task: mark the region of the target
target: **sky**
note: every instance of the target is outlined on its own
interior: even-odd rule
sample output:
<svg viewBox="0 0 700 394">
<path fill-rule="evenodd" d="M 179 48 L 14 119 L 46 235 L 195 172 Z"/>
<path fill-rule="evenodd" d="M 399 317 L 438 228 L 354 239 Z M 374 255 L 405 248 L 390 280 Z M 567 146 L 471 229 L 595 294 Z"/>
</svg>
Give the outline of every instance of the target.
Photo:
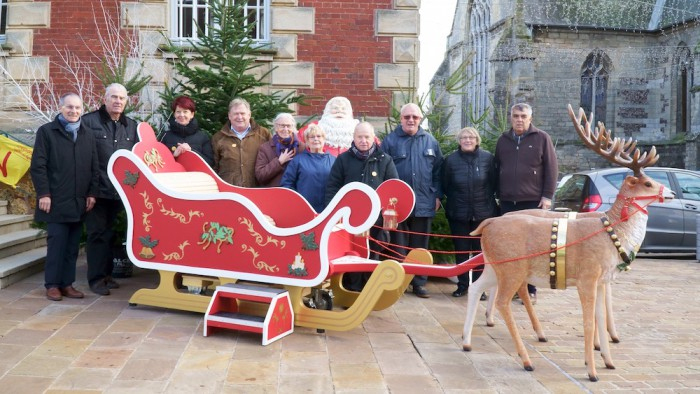
<svg viewBox="0 0 700 394">
<path fill-rule="evenodd" d="M 446 50 L 446 40 L 451 30 L 454 13 L 457 0 L 422 0 L 420 10 L 420 49 L 419 72 L 420 77 L 418 90 L 420 95 L 428 92 L 430 81 L 444 58 Z"/>
</svg>

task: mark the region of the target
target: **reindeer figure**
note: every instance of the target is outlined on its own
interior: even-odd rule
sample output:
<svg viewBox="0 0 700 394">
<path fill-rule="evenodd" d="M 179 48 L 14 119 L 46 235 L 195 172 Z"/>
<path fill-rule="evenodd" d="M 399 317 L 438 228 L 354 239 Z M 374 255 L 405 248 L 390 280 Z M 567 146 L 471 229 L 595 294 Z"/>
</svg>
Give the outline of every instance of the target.
<svg viewBox="0 0 700 394">
<path fill-rule="evenodd" d="M 642 172 L 642 168 L 655 164 L 658 158 L 655 147 L 641 155 L 634 142 L 612 138 L 601 122 L 594 132 L 581 108 L 577 117 L 570 105 L 568 110 L 577 133 L 585 145 L 613 163 L 628 167 L 635 173 L 625 179 L 615 202 L 603 217 L 582 217 L 566 221 L 565 245 L 557 239 L 559 223 L 556 219 L 524 215 L 504 216 L 485 220 L 471 235 L 481 235 L 486 267 L 476 286 L 470 286 L 463 344 L 464 350 L 471 351 L 471 329 L 476 311 L 478 295 L 475 288 L 498 287 L 495 303 L 507 326 L 526 370 L 530 371 L 534 369 L 516 325 L 511 309 L 511 298 L 517 290 L 521 297 L 541 341 L 545 339 L 524 285 L 531 283 L 537 286 L 561 285 L 577 287 L 582 307 L 585 345 L 585 360 L 590 381 L 598 381 L 594 360 L 594 339 L 595 321 L 605 322 L 605 284 L 610 282 L 616 272 L 629 264 L 644 239 L 647 221 L 646 205 L 672 197 L 671 193 Z M 607 368 L 614 369 L 608 341 L 600 341 L 601 355 Z M 550 254 L 565 250 L 565 267 L 550 262 Z M 605 338 L 605 324 L 598 324 L 598 336 Z"/>
</svg>

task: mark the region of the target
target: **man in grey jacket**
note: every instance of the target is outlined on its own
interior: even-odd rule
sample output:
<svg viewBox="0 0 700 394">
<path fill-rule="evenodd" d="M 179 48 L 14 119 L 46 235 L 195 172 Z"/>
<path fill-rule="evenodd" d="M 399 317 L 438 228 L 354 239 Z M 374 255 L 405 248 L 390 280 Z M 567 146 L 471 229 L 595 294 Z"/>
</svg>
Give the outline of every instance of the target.
<svg viewBox="0 0 700 394">
<path fill-rule="evenodd" d="M 110 289 L 119 288 L 118 284 L 112 279 L 113 257 L 112 249 L 115 237 L 114 224 L 119 213 L 124 209 L 121 200 L 108 176 L 107 167 L 111 155 L 118 149 L 131 149 L 137 141 L 137 122 L 123 114 L 128 101 L 127 89 L 122 85 L 115 83 L 108 86 L 104 98 L 104 104 L 97 110 L 83 116 L 82 124 L 89 132 L 93 133 L 96 141 L 100 174 L 98 195 L 95 207 L 88 214 L 86 219 L 87 239 L 87 245 L 86 249 L 88 270 L 87 277 L 90 290 L 99 295 L 110 295 Z"/>
<path fill-rule="evenodd" d="M 401 109 L 400 125 L 385 138 L 381 145 L 381 149 L 392 157 L 400 179 L 409 184 L 412 188 L 416 197 L 415 207 L 410 217 L 399 225 L 398 232 L 393 232 L 392 237 L 393 243 L 410 249 L 417 248 L 428 248 L 429 238 L 433 218 L 440 205 L 440 171 L 442 160 L 442 153 L 436 139 L 419 126 L 424 117 L 420 109 L 416 104 L 410 103 L 404 105 Z M 413 292 L 417 296 L 423 298 L 429 298 L 429 294 L 425 287 L 427 276 L 415 276 L 411 283 Z M 396 251 L 404 256 L 407 250 Z"/>
</svg>

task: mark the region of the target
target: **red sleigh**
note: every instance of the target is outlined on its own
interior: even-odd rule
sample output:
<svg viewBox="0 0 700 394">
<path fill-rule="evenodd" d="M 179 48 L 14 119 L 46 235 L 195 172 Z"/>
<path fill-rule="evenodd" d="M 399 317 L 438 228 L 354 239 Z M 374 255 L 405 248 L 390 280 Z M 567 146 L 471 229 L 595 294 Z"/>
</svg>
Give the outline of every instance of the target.
<svg viewBox="0 0 700 394">
<path fill-rule="evenodd" d="M 414 194 L 406 184 L 398 180 L 387 181 L 376 191 L 361 183 L 351 183 L 341 189 L 323 212 L 316 214 L 306 200 L 294 191 L 282 188 L 240 188 L 223 182 L 198 155 L 186 151 L 175 160 L 164 144 L 157 142 L 149 124 L 141 123 L 138 129 L 140 141 L 131 151 L 120 150 L 111 157 L 108 173 L 126 208 L 128 223 L 126 248 L 130 259 L 137 267 L 159 270 L 160 282 L 156 289 L 140 289 L 130 298 L 130 303 L 201 312 L 205 313 L 211 297 L 205 290 L 211 285 L 248 281 L 288 290 L 291 303 L 293 324 L 321 329 L 348 330 L 361 323 L 371 311 L 389 307 L 402 295 L 413 275 L 452 276 L 468 270 L 466 265 L 448 268 L 433 266 L 431 254 L 424 250 L 413 250 L 406 258 L 410 263 L 400 264 L 392 260 L 380 261 L 369 260 L 366 234 L 389 201 L 395 202 L 399 221 L 405 219 L 413 209 Z M 340 278 L 344 272 L 373 272 L 363 292 L 352 292 L 343 288 Z M 334 294 L 333 304 L 346 307 L 346 310 L 333 310 L 326 297 L 313 298 L 317 295 L 327 295 Z M 327 289 L 319 294 L 312 290 Z"/>
</svg>

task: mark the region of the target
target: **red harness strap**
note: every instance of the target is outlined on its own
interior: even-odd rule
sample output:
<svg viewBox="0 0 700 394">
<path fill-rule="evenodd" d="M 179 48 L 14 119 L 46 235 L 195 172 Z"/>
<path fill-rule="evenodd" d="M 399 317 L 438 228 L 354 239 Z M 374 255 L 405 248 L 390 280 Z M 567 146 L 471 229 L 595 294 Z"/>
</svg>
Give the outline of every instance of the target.
<svg viewBox="0 0 700 394">
<path fill-rule="evenodd" d="M 621 194 L 618 194 L 618 198 L 622 199 L 624 202 L 623 208 L 621 214 L 621 220 L 626 220 L 629 218 L 628 207 L 632 205 L 642 212 L 648 215 L 648 211 L 646 209 L 647 206 L 654 202 L 664 202 L 663 191 L 665 186 L 661 185 L 659 191 L 658 195 L 637 196 L 631 197 L 625 196 Z M 652 200 L 642 206 L 637 201 L 640 200 Z"/>
</svg>

